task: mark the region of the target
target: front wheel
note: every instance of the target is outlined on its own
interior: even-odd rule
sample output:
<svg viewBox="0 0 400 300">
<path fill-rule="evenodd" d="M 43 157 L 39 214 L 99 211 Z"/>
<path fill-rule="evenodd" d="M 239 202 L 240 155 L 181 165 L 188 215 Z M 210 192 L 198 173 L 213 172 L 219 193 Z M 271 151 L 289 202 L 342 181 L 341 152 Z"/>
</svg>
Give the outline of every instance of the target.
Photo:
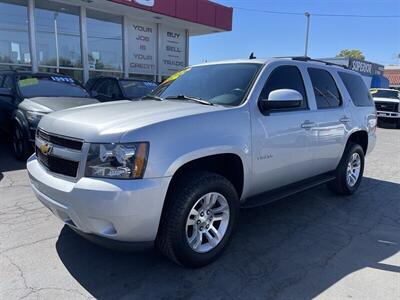
<svg viewBox="0 0 400 300">
<path fill-rule="evenodd" d="M 361 182 L 363 174 L 365 161 L 363 148 L 358 144 L 353 143 L 349 143 L 346 147 L 342 158 L 335 172 L 335 180 L 331 181 L 328 186 L 333 192 L 344 195 L 350 195 L 354 193 L 358 188 Z"/>
<path fill-rule="evenodd" d="M 208 264 L 215 260 L 223 251 L 229 241 L 237 219 L 239 211 L 239 202 L 236 190 L 228 180 L 221 176 L 216 174 L 205 172 L 198 172 L 175 185 L 169 193 L 166 206 L 162 218 L 156 243 L 162 253 L 180 265 L 191 267 L 200 267 Z"/>
<path fill-rule="evenodd" d="M 13 127 L 12 139 L 14 154 L 17 159 L 22 161 L 27 159 L 30 154 L 32 151 L 31 147 L 28 140 L 21 127 L 17 124 Z"/>
</svg>

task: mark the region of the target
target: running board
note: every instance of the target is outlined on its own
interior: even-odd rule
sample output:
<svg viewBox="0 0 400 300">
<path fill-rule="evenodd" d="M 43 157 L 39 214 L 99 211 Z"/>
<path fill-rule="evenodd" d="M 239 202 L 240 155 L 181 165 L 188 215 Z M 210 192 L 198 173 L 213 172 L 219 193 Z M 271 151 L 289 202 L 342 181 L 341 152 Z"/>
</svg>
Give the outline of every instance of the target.
<svg viewBox="0 0 400 300">
<path fill-rule="evenodd" d="M 331 174 L 324 174 L 318 176 L 295 183 L 279 188 L 248 198 L 241 206 L 243 208 L 251 208 L 260 206 L 265 205 L 270 203 L 290 196 L 295 194 L 323 184 L 333 180 L 336 178 Z"/>
</svg>

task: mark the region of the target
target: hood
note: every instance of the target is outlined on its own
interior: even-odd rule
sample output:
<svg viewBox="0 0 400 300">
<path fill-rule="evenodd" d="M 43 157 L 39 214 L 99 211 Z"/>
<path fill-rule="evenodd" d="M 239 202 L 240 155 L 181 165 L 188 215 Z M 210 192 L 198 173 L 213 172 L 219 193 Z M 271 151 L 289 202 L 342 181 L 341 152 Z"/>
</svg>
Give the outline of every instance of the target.
<svg viewBox="0 0 400 300">
<path fill-rule="evenodd" d="M 19 105 L 26 110 L 45 112 L 49 112 L 67 109 L 70 108 L 87 105 L 99 103 L 98 99 L 89 98 L 67 97 L 36 97 L 32 98 L 26 99 Z"/>
<path fill-rule="evenodd" d="M 400 99 L 389 98 L 373 97 L 373 100 L 379 102 L 384 102 L 399 103 L 400 101 Z"/>
<path fill-rule="evenodd" d="M 225 107 L 219 106 L 209 106 L 183 101 L 157 101 L 153 100 L 137 101 L 125 101 L 110 102 L 66 110 L 52 113 L 42 118 L 38 126 L 48 132 L 71 137 L 82 139 L 88 142 L 104 142 L 106 143 L 119 142 L 122 134 L 153 124 L 173 119 L 226 109 Z"/>
</svg>

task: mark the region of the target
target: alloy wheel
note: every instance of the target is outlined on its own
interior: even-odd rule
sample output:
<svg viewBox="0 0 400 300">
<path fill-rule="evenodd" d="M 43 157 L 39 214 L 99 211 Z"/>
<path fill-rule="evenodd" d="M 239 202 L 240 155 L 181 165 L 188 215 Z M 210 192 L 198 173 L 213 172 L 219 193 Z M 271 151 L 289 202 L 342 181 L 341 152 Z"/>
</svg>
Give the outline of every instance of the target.
<svg viewBox="0 0 400 300">
<path fill-rule="evenodd" d="M 347 170 L 346 180 L 349 187 L 354 187 L 358 180 L 360 175 L 361 169 L 361 159 L 359 154 L 357 153 L 353 153 L 348 163 Z"/>
<path fill-rule="evenodd" d="M 208 252 L 215 248 L 222 240 L 228 228 L 230 217 L 230 211 L 228 202 L 222 194 L 216 192 L 212 192 L 203 196 L 195 203 L 190 212 L 186 224 L 186 238 L 189 246 L 195 251 L 199 253 L 203 253 Z"/>
</svg>

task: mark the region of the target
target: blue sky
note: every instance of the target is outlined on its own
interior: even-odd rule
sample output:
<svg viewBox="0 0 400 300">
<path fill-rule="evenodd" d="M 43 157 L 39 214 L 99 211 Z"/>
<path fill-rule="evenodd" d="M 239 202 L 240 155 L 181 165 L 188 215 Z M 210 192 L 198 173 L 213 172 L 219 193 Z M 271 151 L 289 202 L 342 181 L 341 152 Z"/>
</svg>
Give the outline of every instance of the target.
<svg viewBox="0 0 400 300">
<path fill-rule="evenodd" d="M 233 32 L 220 33 L 196 37 L 192 37 L 190 41 L 190 64 L 200 63 L 205 60 L 210 61 L 248 57 L 251 52 L 255 53 L 258 58 L 266 57 L 304 54 L 304 47 L 306 20 L 305 16 L 291 15 L 277 15 L 234 9 L 233 24 Z M 385 65 L 400 63 L 396 55 L 400 53 L 400 18 L 356 18 L 311 16 L 311 25 L 309 45 L 309 56 L 316 58 L 321 57 L 333 57 L 342 49 L 360 49 L 369 61 L 380 63 Z M 311 13 L 332 14 L 386 15 L 400 15 L 400 0 L 259 0 L 216 0 L 215 2 L 229 6 L 274 11 L 296 12 L 303 13 L 307 10 Z"/>
</svg>

